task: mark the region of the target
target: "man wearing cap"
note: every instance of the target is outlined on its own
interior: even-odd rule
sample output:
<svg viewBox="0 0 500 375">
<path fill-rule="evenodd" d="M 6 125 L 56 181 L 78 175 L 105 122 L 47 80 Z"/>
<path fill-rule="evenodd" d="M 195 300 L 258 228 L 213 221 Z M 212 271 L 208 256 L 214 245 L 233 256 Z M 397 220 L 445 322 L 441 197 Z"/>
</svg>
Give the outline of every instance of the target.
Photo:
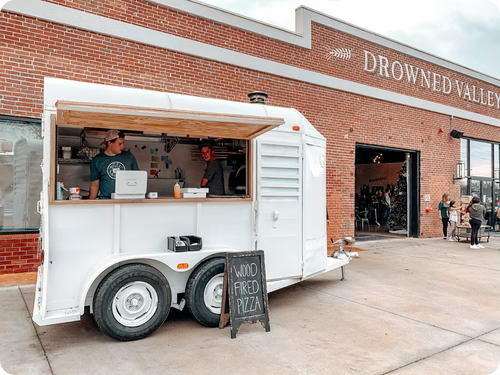
<svg viewBox="0 0 500 375">
<path fill-rule="evenodd" d="M 115 192 L 115 184 L 116 172 L 119 170 L 139 170 L 137 162 L 132 153 L 128 152 L 122 152 L 124 145 L 124 132 L 114 129 L 107 131 L 104 141 L 100 145 L 106 145 L 106 150 L 93 158 L 91 165 L 91 181 L 89 199 L 96 199 L 100 190 L 100 197 L 105 198 L 110 198 L 112 193 Z"/>
</svg>

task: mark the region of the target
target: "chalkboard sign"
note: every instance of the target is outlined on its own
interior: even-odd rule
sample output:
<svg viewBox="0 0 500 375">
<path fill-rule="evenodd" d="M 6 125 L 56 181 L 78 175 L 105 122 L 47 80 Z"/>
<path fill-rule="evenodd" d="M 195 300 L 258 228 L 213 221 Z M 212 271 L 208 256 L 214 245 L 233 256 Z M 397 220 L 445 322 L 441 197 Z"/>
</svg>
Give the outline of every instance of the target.
<svg viewBox="0 0 500 375">
<path fill-rule="evenodd" d="M 239 328 L 244 322 L 255 322 L 260 321 L 267 333 L 270 331 L 268 308 L 267 288 L 265 271 L 264 252 L 260 250 L 256 251 L 231 253 L 226 254 L 225 262 L 224 285 L 220 324 L 221 330 L 229 321 L 231 328 L 231 338 L 235 338 Z"/>
</svg>

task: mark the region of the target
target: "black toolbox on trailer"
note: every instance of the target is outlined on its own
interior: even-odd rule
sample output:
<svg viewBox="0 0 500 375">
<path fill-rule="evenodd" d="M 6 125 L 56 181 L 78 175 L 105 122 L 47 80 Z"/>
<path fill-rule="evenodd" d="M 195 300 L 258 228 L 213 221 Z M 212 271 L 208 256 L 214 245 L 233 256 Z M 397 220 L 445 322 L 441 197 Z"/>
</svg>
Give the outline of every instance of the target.
<svg viewBox="0 0 500 375">
<path fill-rule="evenodd" d="M 202 238 L 197 236 L 187 235 L 189 236 L 174 236 L 168 237 L 168 249 L 177 252 L 194 251 L 198 251 L 202 249 Z"/>
</svg>

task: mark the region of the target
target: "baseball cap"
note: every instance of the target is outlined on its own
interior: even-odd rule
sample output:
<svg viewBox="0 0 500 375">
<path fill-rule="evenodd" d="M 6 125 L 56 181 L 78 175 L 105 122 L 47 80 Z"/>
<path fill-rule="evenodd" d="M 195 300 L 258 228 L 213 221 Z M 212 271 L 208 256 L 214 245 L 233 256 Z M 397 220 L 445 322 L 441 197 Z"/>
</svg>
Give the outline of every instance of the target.
<svg viewBox="0 0 500 375">
<path fill-rule="evenodd" d="M 111 129 L 113 130 L 108 130 L 105 135 L 104 141 L 100 143 L 100 145 L 104 145 L 106 142 L 111 141 L 120 137 L 119 136 L 120 131 L 115 129 Z"/>
</svg>

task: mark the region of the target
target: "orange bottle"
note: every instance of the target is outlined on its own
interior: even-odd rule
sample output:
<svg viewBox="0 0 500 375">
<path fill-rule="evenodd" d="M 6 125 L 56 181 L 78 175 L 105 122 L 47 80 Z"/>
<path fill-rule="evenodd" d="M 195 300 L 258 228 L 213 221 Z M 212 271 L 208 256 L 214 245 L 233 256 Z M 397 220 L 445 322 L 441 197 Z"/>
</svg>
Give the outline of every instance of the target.
<svg viewBox="0 0 500 375">
<path fill-rule="evenodd" d="M 174 198 L 178 199 L 181 198 L 180 185 L 176 182 L 174 186 Z"/>
</svg>

